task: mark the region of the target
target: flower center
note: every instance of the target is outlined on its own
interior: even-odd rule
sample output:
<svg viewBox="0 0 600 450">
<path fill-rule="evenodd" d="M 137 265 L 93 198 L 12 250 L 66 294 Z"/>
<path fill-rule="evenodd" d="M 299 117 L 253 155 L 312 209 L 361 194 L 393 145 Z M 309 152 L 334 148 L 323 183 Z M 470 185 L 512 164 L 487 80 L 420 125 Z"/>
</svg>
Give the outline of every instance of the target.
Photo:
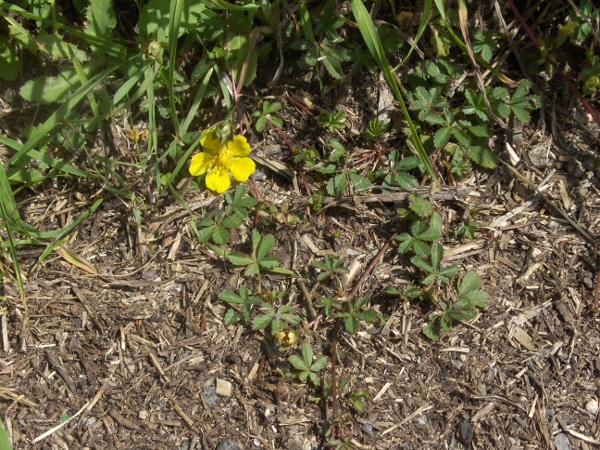
<svg viewBox="0 0 600 450">
<path fill-rule="evenodd" d="M 219 153 L 217 164 L 219 166 L 226 168 L 228 167 L 230 158 L 229 157 L 227 153 L 227 148 L 223 147 Z"/>
</svg>

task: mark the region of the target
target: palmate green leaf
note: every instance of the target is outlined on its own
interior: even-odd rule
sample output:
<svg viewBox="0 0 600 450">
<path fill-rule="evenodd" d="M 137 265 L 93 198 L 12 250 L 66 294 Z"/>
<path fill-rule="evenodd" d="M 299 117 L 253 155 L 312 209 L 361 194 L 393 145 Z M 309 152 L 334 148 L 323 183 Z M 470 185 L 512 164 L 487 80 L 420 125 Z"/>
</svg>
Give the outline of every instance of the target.
<svg viewBox="0 0 600 450">
<path fill-rule="evenodd" d="M 439 320 L 439 322 L 441 329 L 448 333 L 452 331 L 452 318 L 448 315 L 444 314 L 446 315 L 441 316 Z"/>
<path fill-rule="evenodd" d="M 349 315 L 351 316 L 348 316 L 345 322 L 345 327 L 346 331 L 350 333 L 354 333 L 358 331 L 358 327 L 359 325 L 358 320 L 355 316 Z"/>
<path fill-rule="evenodd" d="M 335 196 L 339 196 L 344 194 L 348 186 L 348 182 L 347 177 L 345 173 L 342 173 L 337 175 L 329 180 L 326 186 L 326 190 L 329 195 Z"/>
<path fill-rule="evenodd" d="M 325 356 L 320 356 L 310 367 L 312 371 L 317 372 L 321 371 L 325 366 L 327 363 L 327 357 Z"/>
<path fill-rule="evenodd" d="M 93 36 L 104 38 L 111 40 L 113 35 L 112 32 L 116 25 L 116 20 L 114 11 L 111 0 L 90 0 L 90 2 L 86 12 L 86 16 L 88 23 L 85 29 L 86 33 Z"/>
<path fill-rule="evenodd" d="M 435 341 L 439 340 L 441 333 L 440 327 L 438 321 L 432 321 L 434 322 L 430 322 L 423 330 L 423 333 L 430 339 L 434 341 Z"/>
<path fill-rule="evenodd" d="M 354 190 L 355 191 L 359 191 L 368 189 L 371 185 L 371 183 L 368 178 L 364 177 L 361 176 L 356 173 L 352 172 L 349 173 L 349 178 Z"/>
<path fill-rule="evenodd" d="M 255 262 L 255 260 L 250 256 L 242 253 L 236 252 L 230 252 L 232 253 L 227 253 L 227 257 L 232 264 L 237 265 L 249 265 Z"/>
<path fill-rule="evenodd" d="M 231 309 L 229 309 L 225 315 L 223 320 L 226 327 L 227 326 L 231 325 L 234 323 L 239 319 L 240 315 L 235 310 Z"/>
<path fill-rule="evenodd" d="M 288 359 L 288 360 L 294 367 L 296 369 L 300 371 L 306 372 L 310 370 L 310 367 L 306 364 L 304 360 L 297 355 L 291 355 Z M 304 381 L 306 378 L 305 376 Z"/>
<path fill-rule="evenodd" d="M 481 279 L 475 271 L 470 271 L 464 276 L 459 285 L 458 292 L 460 298 L 467 294 L 478 289 L 481 285 Z"/>
<path fill-rule="evenodd" d="M 253 321 L 252 329 L 256 331 L 257 330 L 259 330 L 267 328 L 272 321 L 274 316 L 271 314 L 267 314 L 269 315 L 264 315 L 256 316 Z"/>
<path fill-rule="evenodd" d="M 211 236 L 214 243 L 218 245 L 223 245 L 228 243 L 230 239 L 230 232 L 226 229 L 222 227 L 218 226 L 214 226 Z"/>
<path fill-rule="evenodd" d="M 240 226 L 241 225 L 243 221 L 243 217 L 239 217 L 241 216 L 235 213 L 228 216 L 224 219 L 222 223 L 223 227 L 230 229 L 236 228 Z"/>
<path fill-rule="evenodd" d="M 482 146 L 476 145 L 471 145 L 463 148 L 465 152 L 472 161 L 481 166 L 487 168 L 495 168 L 497 165 L 499 160 L 497 154 Z"/>
<path fill-rule="evenodd" d="M 259 113 L 258 119 L 255 125 L 255 128 L 257 132 L 261 133 L 265 129 L 266 125 L 266 120 L 265 116 Z"/>
<path fill-rule="evenodd" d="M 434 272 L 434 268 L 432 267 L 427 263 L 420 257 L 418 256 L 414 256 L 416 257 L 411 258 L 411 263 L 424 271 L 428 273 L 430 273 Z"/>
<path fill-rule="evenodd" d="M 305 342 L 302 346 L 302 356 L 307 368 L 309 368 L 312 364 L 314 353 L 313 355 L 313 350 L 311 345 Z"/>
<path fill-rule="evenodd" d="M 279 261 L 273 257 L 266 257 L 262 259 L 258 261 L 258 262 L 260 266 L 269 270 L 279 266 Z"/>
<path fill-rule="evenodd" d="M 368 309 L 368 310 L 361 312 L 358 316 L 359 319 L 368 322 L 373 322 L 377 320 L 377 315 L 376 311 L 372 309 Z"/>
<path fill-rule="evenodd" d="M 218 298 L 223 301 L 230 303 L 239 304 L 243 304 L 245 303 L 245 299 L 238 295 L 232 292 L 226 291 L 219 294 Z"/>
<path fill-rule="evenodd" d="M 466 304 L 457 304 L 453 305 L 445 311 L 445 315 L 455 320 L 470 320 L 477 316 L 477 311 L 474 306 Z"/>
<path fill-rule="evenodd" d="M 259 262 L 267 261 L 266 256 L 273 248 L 275 245 L 275 239 L 273 235 L 267 234 L 262 240 L 258 248 L 256 255 Z"/>
<path fill-rule="evenodd" d="M 429 217 L 435 212 L 434 206 L 427 200 L 420 198 L 414 192 L 410 197 L 410 208 L 413 212 L 419 216 L 424 218 Z"/>
<path fill-rule="evenodd" d="M 440 129 L 435 133 L 434 138 L 434 144 L 437 149 L 444 147 L 447 144 L 449 140 L 452 135 L 453 129 L 450 127 L 445 127 Z"/>
<path fill-rule="evenodd" d="M 440 243 L 436 243 L 432 246 L 431 257 L 432 265 L 435 270 L 438 270 L 440 266 L 441 262 L 443 258 L 443 247 Z"/>
</svg>

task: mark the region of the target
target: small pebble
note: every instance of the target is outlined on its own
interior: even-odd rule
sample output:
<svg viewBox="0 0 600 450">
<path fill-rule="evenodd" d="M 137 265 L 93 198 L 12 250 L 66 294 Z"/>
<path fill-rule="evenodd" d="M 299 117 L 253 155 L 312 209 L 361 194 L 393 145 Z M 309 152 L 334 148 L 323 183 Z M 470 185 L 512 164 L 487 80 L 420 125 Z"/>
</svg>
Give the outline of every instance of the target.
<svg viewBox="0 0 600 450">
<path fill-rule="evenodd" d="M 226 440 L 222 442 L 216 447 L 216 450 L 240 450 L 240 447 L 239 447 L 233 442 L 229 440 Z"/>
<path fill-rule="evenodd" d="M 203 393 L 204 399 L 206 403 L 210 408 L 215 407 L 219 399 L 215 392 L 215 387 L 214 378 L 210 383 L 205 389 Z"/>
<path fill-rule="evenodd" d="M 563 433 L 558 433 L 554 438 L 554 445 L 556 449 L 557 450 L 571 450 L 572 448 L 571 444 L 567 436 Z"/>
<path fill-rule="evenodd" d="M 472 426 L 469 421 L 466 419 L 461 423 L 460 430 L 460 439 L 463 443 L 468 444 L 471 442 L 474 436 L 474 431 Z"/>
<path fill-rule="evenodd" d="M 597 414 L 599 406 L 598 402 L 596 399 L 592 399 L 587 402 L 586 401 L 585 407 L 586 411 L 595 416 Z"/>
</svg>

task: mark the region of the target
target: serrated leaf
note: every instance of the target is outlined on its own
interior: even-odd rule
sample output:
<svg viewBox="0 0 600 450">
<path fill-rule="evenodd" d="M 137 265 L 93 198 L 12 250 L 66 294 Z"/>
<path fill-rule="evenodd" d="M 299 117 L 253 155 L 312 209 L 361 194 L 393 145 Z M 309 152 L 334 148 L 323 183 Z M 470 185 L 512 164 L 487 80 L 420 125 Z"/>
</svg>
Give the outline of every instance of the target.
<svg viewBox="0 0 600 450">
<path fill-rule="evenodd" d="M 444 127 L 437 131 L 435 135 L 434 136 L 434 144 L 436 148 L 441 148 L 447 144 L 449 140 L 452 135 L 452 128 L 448 127 Z"/>
<path fill-rule="evenodd" d="M 328 181 L 326 188 L 328 194 L 335 196 L 343 195 L 348 187 L 348 183 L 347 178 L 345 173 L 337 175 Z"/>
<path fill-rule="evenodd" d="M 406 253 L 412 248 L 414 241 L 408 234 L 404 233 L 404 234 L 406 238 L 398 247 L 398 251 L 402 254 Z M 396 238 L 398 239 L 401 237 L 399 236 Z"/>
<path fill-rule="evenodd" d="M 226 228 L 231 229 L 239 227 L 242 223 L 244 219 L 237 214 L 232 214 L 225 218 L 222 223 L 222 226 Z"/>
<path fill-rule="evenodd" d="M 414 240 L 413 243 L 413 247 L 414 253 L 418 256 L 425 257 L 429 256 L 430 252 L 430 248 L 429 245 L 419 240 Z"/>
<path fill-rule="evenodd" d="M 528 111 L 521 107 L 520 107 L 513 105 L 511 107 L 512 112 L 517 120 L 522 121 L 520 122 L 526 123 L 530 122 L 531 118 L 531 116 Z"/>
<path fill-rule="evenodd" d="M 218 245 L 223 245 L 228 243 L 230 239 L 230 232 L 226 229 L 222 227 L 216 226 L 215 226 L 213 230 L 212 237 L 213 242 Z"/>
<path fill-rule="evenodd" d="M 486 306 L 489 299 L 487 292 L 480 290 L 470 292 L 464 295 L 463 298 L 472 304 L 476 306 L 481 308 Z"/>
<path fill-rule="evenodd" d="M 417 236 L 419 240 L 425 241 L 429 241 L 429 242 L 441 239 L 441 233 L 436 229 L 431 228 L 421 233 Z"/>
<path fill-rule="evenodd" d="M 36 38 L 37 43 L 43 46 L 50 54 L 53 58 L 57 60 L 61 58 L 71 58 L 71 52 L 76 55 L 76 56 L 80 62 L 84 62 L 89 59 L 87 53 L 74 45 L 63 41 L 61 37 L 56 34 L 50 34 L 40 33 Z"/>
<path fill-rule="evenodd" d="M 406 171 L 414 169 L 420 166 L 420 162 L 417 157 L 412 156 L 414 157 L 407 157 L 405 158 L 394 166 L 394 169 L 397 170 L 402 171 Z"/>
<path fill-rule="evenodd" d="M 364 177 L 361 176 L 355 173 L 350 173 L 349 175 L 350 181 L 352 184 L 355 191 L 358 191 L 368 189 L 371 185 L 371 183 L 368 178 Z"/>
<path fill-rule="evenodd" d="M 273 319 L 273 315 L 271 314 L 268 314 L 264 315 L 256 316 L 253 321 L 252 329 L 255 330 L 260 330 L 266 328 L 270 324 Z"/>
<path fill-rule="evenodd" d="M 257 229 L 253 229 L 252 232 L 252 254 L 256 254 L 259 245 L 261 240 L 260 234 Z"/>
<path fill-rule="evenodd" d="M 268 271 L 274 274 L 278 274 L 296 277 L 300 276 L 295 272 L 291 270 L 280 267 L 272 267 L 274 268 L 269 268 Z"/>
<path fill-rule="evenodd" d="M 224 318 L 224 322 L 225 326 L 227 326 L 231 325 L 237 321 L 239 317 L 239 315 L 235 310 L 231 309 L 229 309 L 225 315 Z"/>
<path fill-rule="evenodd" d="M 46 104 L 64 100 L 69 91 L 77 89 L 80 85 L 80 79 L 74 69 L 66 69 L 61 71 L 59 75 L 55 77 L 41 77 L 31 80 L 21 87 L 19 92 L 22 98 L 31 102 L 46 103 Z M 83 66 L 83 71 L 87 77 L 98 67 L 98 62 L 93 61 Z"/>
<path fill-rule="evenodd" d="M 440 329 L 437 323 L 438 322 L 433 322 L 429 324 L 423 329 L 423 333 L 430 339 L 434 341 L 435 341 L 439 340 L 440 336 Z"/>
<path fill-rule="evenodd" d="M 470 320 L 474 318 L 477 314 L 476 310 L 472 309 L 454 309 L 452 308 L 448 310 L 447 309 L 446 314 L 453 319 L 458 320 Z"/>
<path fill-rule="evenodd" d="M 420 257 L 418 256 L 414 256 L 416 257 L 411 258 L 411 263 L 426 272 L 430 273 L 434 271 L 434 269 Z"/>
<path fill-rule="evenodd" d="M 253 263 L 256 261 L 250 256 L 242 253 L 236 252 L 230 252 L 232 253 L 227 253 L 226 255 L 230 262 L 235 265 L 248 265 Z"/>
<path fill-rule="evenodd" d="M 346 319 L 345 324 L 345 329 L 350 333 L 355 333 L 358 329 L 358 321 L 354 316 L 350 316 Z"/>
<path fill-rule="evenodd" d="M 90 0 L 90 2 L 86 12 L 86 16 L 88 23 L 85 29 L 85 33 L 95 36 L 108 39 L 111 39 L 113 35 L 112 31 L 116 25 L 116 20 L 114 11 L 111 0 Z"/>
<path fill-rule="evenodd" d="M 475 271 L 469 271 L 463 278 L 460 283 L 458 291 L 459 297 L 462 297 L 467 294 L 479 288 L 481 284 L 481 279 Z"/>
<path fill-rule="evenodd" d="M 263 106 L 263 112 L 266 114 L 272 114 L 280 110 L 282 106 L 283 105 L 279 102 L 275 102 L 271 103 L 267 101 L 266 100 Z"/>
<path fill-rule="evenodd" d="M 266 120 L 264 115 L 260 115 L 255 125 L 255 128 L 257 132 L 262 132 L 265 128 L 266 124 Z"/>
<path fill-rule="evenodd" d="M 452 277 L 456 275 L 459 271 L 459 269 L 457 265 L 453 265 L 451 266 L 446 268 L 441 271 L 440 272 L 440 277 L 444 276 L 445 277 Z"/>
<path fill-rule="evenodd" d="M 484 147 L 480 146 L 472 146 L 464 148 L 464 149 L 467 154 L 472 161 L 481 166 L 487 168 L 495 168 L 498 163 L 498 158 L 497 154 L 491 151 Z"/>
<path fill-rule="evenodd" d="M 309 375 L 311 382 L 316 386 L 320 386 L 320 380 L 317 374 L 312 372 Z"/>
<path fill-rule="evenodd" d="M 428 217 L 432 215 L 435 210 L 433 205 L 427 200 L 423 199 L 419 197 L 414 193 L 410 198 L 411 203 L 409 208 L 414 212 L 421 217 Z"/>
<path fill-rule="evenodd" d="M 443 247 L 440 243 L 435 243 L 432 247 L 431 256 L 432 266 L 436 269 L 438 269 L 440 265 L 443 258 Z"/>
<path fill-rule="evenodd" d="M 260 260 L 259 262 L 260 266 L 261 266 L 267 269 L 271 269 L 280 265 L 279 261 L 273 257 L 267 257 L 265 258 Z"/>
<path fill-rule="evenodd" d="M 278 127 L 282 127 L 283 123 L 283 121 L 280 117 L 276 116 L 270 116 L 270 121 L 273 126 Z"/>
<path fill-rule="evenodd" d="M 325 356 L 321 356 L 311 365 L 310 369 L 315 372 L 318 372 L 324 368 L 327 363 L 327 359 Z"/>
<path fill-rule="evenodd" d="M 308 367 L 312 364 L 313 356 L 313 350 L 311 345 L 305 342 L 302 346 L 302 352 L 303 358 Z"/>
<path fill-rule="evenodd" d="M 359 314 L 359 319 L 368 322 L 372 322 L 376 320 L 377 318 L 377 314 L 375 310 L 371 309 L 364 311 Z"/>
<path fill-rule="evenodd" d="M 273 235 L 267 234 L 262 240 L 258 248 L 257 253 L 257 260 L 262 263 L 265 259 L 267 254 L 272 250 L 275 245 L 275 239 Z"/>
<path fill-rule="evenodd" d="M 238 304 L 242 304 L 245 303 L 244 299 L 232 292 L 226 291 L 219 294 L 218 298 L 223 301 L 230 303 Z"/>
<path fill-rule="evenodd" d="M 442 317 L 441 315 L 439 322 L 441 329 L 447 332 L 451 332 L 452 328 L 452 320 L 449 316 L 445 315 L 443 315 Z"/>
<path fill-rule="evenodd" d="M 341 67 L 340 61 L 339 61 L 333 57 L 327 57 L 322 61 L 325 67 L 332 78 L 336 79 L 341 79 L 343 73 Z"/>
<path fill-rule="evenodd" d="M 416 189 L 419 184 L 417 179 L 413 176 L 405 172 L 400 172 L 395 175 L 394 179 L 397 184 L 404 189 L 409 190 Z"/>
</svg>

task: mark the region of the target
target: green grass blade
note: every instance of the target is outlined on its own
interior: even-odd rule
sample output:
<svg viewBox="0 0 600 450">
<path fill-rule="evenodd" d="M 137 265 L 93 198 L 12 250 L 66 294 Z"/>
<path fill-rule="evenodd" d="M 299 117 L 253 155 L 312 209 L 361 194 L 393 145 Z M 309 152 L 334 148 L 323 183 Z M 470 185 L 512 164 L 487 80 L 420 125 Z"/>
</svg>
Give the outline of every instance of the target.
<svg viewBox="0 0 600 450">
<path fill-rule="evenodd" d="M 310 19 L 310 15 L 306 3 L 302 3 L 299 9 L 301 26 L 303 30 L 306 40 L 311 44 L 315 44 L 316 40 L 314 34 L 314 33 Z"/>
<path fill-rule="evenodd" d="M 392 71 L 376 29 L 368 12 L 361 0 L 350 0 L 350 5 L 357 23 L 366 45 L 385 77 L 401 107 L 410 129 L 417 156 L 429 175 L 433 181 L 438 181 L 419 136 L 400 91 L 398 81 Z"/>
<path fill-rule="evenodd" d="M 177 46 L 179 34 L 179 30 L 184 4 L 184 0 L 171 0 L 170 5 L 169 41 L 169 55 L 168 78 L 169 98 L 171 118 L 174 125 L 175 135 L 178 140 L 180 138 L 179 129 L 179 122 L 177 118 L 177 111 L 175 103 L 175 91 L 174 87 L 175 81 L 175 68 L 177 53 Z"/>
<path fill-rule="evenodd" d="M 209 85 L 210 80 L 214 72 L 214 68 L 210 68 L 208 71 L 199 87 L 193 102 L 186 118 L 182 124 L 180 128 L 180 132 L 183 136 L 186 133 L 192 121 L 195 117 L 200 107 L 201 103 L 205 96 Z"/>
<path fill-rule="evenodd" d="M 429 19 L 433 8 L 432 0 L 425 0 L 423 7 L 423 12 L 417 33 L 414 39 L 410 49 L 407 55 L 401 63 L 395 68 L 394 67 L 394 72 L 405 64 L 409 59 L 414 49 L 417 45 L 421 38 L 424 31 L 429 23 Z"/>
</svg>

